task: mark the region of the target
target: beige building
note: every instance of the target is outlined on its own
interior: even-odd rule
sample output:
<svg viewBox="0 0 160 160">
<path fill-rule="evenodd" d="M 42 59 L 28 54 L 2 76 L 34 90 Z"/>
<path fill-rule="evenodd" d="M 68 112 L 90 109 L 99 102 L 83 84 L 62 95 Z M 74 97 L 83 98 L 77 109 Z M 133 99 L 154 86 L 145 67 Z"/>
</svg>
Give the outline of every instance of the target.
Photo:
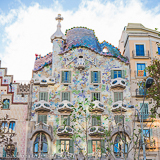
<svg viewBox="0 0 160 160">
<path fill-rule="evenodd" d="M 29 89 L 30 85 L 24 85 L 14 82 L 13 81 L 13 76 L 11 75 L 7 75 L 7 68 L 1 68 L 0 66 L 0 99 L 1 103 L 0 108 L 0 118 L 1 134 L 3 131 L 3 136 L 1 137 L 2 133 L 0 136 L 0 160 L 3 156 L 3 159 L 7 159 L 9 157 L 14 157 L 15 160 L 18 159 L 25 159 L 26 151 L 26 144 L 27 128 L 27 124 L 26 120 L 27 116 L 28 100 Z"/>
<path fill-rule="evenodd" d="M 128 57 L 130 62 L 131 84 L 131 104 L 135 106 L 139 110 L 144 122 L 143 123 L 143 133 L 145 137 L 147 159 L 156 159 L 156 160 L 160 159 L 159 146 L 160 148 L 159 140 L 160 130 L 159 128 L 160 124 L 160 120 L 158 119 L 154 119 L 156 120 L 152 123 L 150 117 L 149 119 L 150 110 L 152 106 L 154 103 L 152 99 L 145 99 L 145 102 L 143 108 L 144 109 L 140 109 L 142 106 L 144 94 L 144 90 L 143 88 L 139 83 L 144 80 L 144 79 L 147 75 L 147 72 L 145 72 L 145 68 L 150 65 L 153 59 L 156 58 L 160 58 L 160 36 L 158 31 L 146 28 L 142 24 L 138 23 L 128 23 L 128 24 L 124 29 L 123 31 L 120 39 L 118 48 L 120 49 L 122 55 L 126 56 Z M 137 117 L 136 123 L 137 129 L 140 127 L 140 122 Z M 143 157 L 143 151 L 141 148 L 140 152 L 141 160 Z M 148 103 L 151 102 L 151 104 Z M 143 117 L 142 115 L 143 112 Z"/>
</svg>

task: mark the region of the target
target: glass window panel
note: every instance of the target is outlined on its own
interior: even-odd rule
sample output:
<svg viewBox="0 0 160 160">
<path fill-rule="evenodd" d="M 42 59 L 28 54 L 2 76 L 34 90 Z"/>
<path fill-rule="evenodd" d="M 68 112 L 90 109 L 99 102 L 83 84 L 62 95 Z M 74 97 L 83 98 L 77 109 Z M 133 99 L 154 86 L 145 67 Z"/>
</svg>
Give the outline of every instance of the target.
<svg viewBox="0 0 160 160">
<path fill-rule="evenodd" d="M 43 143 L 42 152 L 47 152 L 48 148 L 48 147 L 47 143 Z"/>
<path fill-rule="evenodd" d="M 65 146 L 64 141 L 61 141 L 61 152 L 64 152 L 65 148 L 64 149 Z"/>
<path fill-rule="evenodd" d="M 158 47 L 158 53 L 160 56 L 160 47 Z"/>
<path fill-rule="evenodd" d="M 40 143 L 36 143 L 34 146 L 34 152 L 38 152 L 38 144 Z"/>
</svg>

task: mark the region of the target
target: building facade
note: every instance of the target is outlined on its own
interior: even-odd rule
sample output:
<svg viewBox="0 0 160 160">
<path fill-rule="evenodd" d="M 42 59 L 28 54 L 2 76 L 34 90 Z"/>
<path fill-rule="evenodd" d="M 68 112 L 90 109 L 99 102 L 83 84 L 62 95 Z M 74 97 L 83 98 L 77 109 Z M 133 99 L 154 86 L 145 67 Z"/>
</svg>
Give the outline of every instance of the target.
<svg viewBox="0 0 160 160">
<path fill-rule="evenodd" d="M 128 23 L 128 24 L 124 29 L 122 33 L 121 37 L 119 41 L 119 46 L 118 46 L 122 54 L 123 55 L 128 57 L 130 62 L 131 88 L 131 104 L 137 107 L 140 111 L 141 116 L 144 122 L 142 123 L 144 124 L 143 133 L 145 138 L 146 148 L 147 159 L 160 159 L 159 150 L 160 145 L 159 136 L 160 131 L 159 126 L 160 119 L 157 117 L 152 123 L 152 119 L 149 116 L 152 105 L 154 105 L 154 101 L 150 98 L 145 100 L 144 106 L 142 110 L 141 109 L 143 103 L 143 99 L 145 92 L 144 88 L 143 87 L 143 82 L 140 86 L 140 84 L 146 77 L 148 73 L 144 70 L 147 66 L 151 65 L 153 59 L 158 58 L 159 60 L 160 56 L 160 36 L 158 31 L 149 29 L 143 26 L 142 24 L 138 23 Z M 140 121 L 138 117 L 137 118 L 136 123 L 137 129 L 138 131 L 138 126 L 140 126 Z M 140 152 L 141 160 L 143 157 L 143 151 L 141 148 Z"/>
<path fill-rule="evenodd" d="M 31 83 L 31 88 L 32 98 L 29 113 L 30 117 L 29 120 L 27 154 L 36 158 L 40 157 L 46 159 L 62 159 L 62 157 L 66 157 L 66 159 L 76 158 L 76 155 L 81 156 L 85 155 L 88 149 L 88 157 L 94 159 L 100 158 L 105 159 L 109 158 L 101 148 L 105 149 L 106 142 L 104 136 L 105 129 L 112 129 L 111 137 L 116 147 L 112 146 L 112 152 L 115 157 L 122 157 L 126 154 L 121 154 L 122 148 L 117 144 L 119 143 L 117 133 L 122 133 L 122 123 L 118 129 L 116 124 L 119 122 L 119 116 L 124 115 L 123 120 L 126 131 L 124 136 L 127 140 L 130 137 L 132 128 L 132 110 L 127 108 L 130 103 L 130 81 L 129 62 L 127 58 L 121 55 L 118 49 L 107 42 L 99 43 L 97 38 L 96 38 L 93 30 L 79 27 L 68 30 L 64 36 L 60 29 L 60 22 L 62 18 L 59 14 L 57 18 L 58 21 L 57 30 L 51 37 L 51 41 L 53 44 L 53 52 L 43 57 L 37 56 L 34 64 L 33 77 Z M 80 114 L 77 121 L 72 122 L 73 113 L 77 114 L 82 101 L 82 106 L 86 111 L 86 115 Z M 87 128 L 84 132 L 82 131 L 77 137 L 75 131 L 83 128 Z M 90 115 L 90 119 L 86 122 L 85 117 Z M 91 103 L 93 107 L 92 110 L 88 110 Z M 123 150 L 127 150 L 127 146 L 123 146 Z M 128 159 L 132 152 L 130 152 L 127 159 Z M 74 107 L 74 112 L 72 112 Z"/>
<path fill-rule="evenodd" d="M 27 117 L 28 103 L 29 99 L 28 98 L 30 87 L 30 85 L 24 85 L 14 82 L 13 81 L 13 76 L 11 75 L 7 75 L 7 68 L 2 68 L 0 65 L 0 98 L 1 102 L 0 113 L 0 124 L 1 128 L 0 149 L 0 157 L 4 159 L 10 157 L 14 157 L 14 159 L 25 159 L 26 152 L 27 128 L 27 123 L 26 119 Z"/>
</svg>

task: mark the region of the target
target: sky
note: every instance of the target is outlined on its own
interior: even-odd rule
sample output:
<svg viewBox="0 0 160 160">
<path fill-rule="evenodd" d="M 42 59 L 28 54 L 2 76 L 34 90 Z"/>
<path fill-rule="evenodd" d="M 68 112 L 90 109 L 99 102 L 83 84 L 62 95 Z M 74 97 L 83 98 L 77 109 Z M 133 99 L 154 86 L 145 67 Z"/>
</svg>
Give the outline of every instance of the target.
<svg viewBox="0 0 160 160">
<path fill-rule="evenodd" d="M 81 26 L 89 28 L 94 30 L 95 34 L 98 38 L 99 42 L 101 42 L 105 40 L 117 47 L 118 47 L 118 42 L 124 27 L 129 23 L 141 23 L 146 27 L 152 29 L 158 28 L 160 30 L 160 0 L 0 0 L 0 53 L 1 67 L 7 67 L 7 75 L 13 75 L 15 81 L 17 82 L 21 81 L 23 82 L 31 80 L 32 76 L 32 72 L 34 65 L 35 58 L 35 54 L 40 54 L 43 56 L 52 51 L 52 44 L 50 40 L 51 35 L 56 31 L 57 23 L 55 19 L 59 13 L 64 19 L 61 23 L 61 29 L 64 34 L 66 30 L 74 27 Z"/>
</svg>

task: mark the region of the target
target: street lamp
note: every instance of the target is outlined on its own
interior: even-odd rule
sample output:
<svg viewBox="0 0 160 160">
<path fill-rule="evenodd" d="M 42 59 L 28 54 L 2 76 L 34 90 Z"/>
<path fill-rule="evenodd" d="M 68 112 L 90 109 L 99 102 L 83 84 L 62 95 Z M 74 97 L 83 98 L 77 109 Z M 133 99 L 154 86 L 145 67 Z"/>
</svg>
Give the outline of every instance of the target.
<svg viewBox="0 0 160 160">
<path fill-rule="evenodd" d="M 149 77 L 149 79 L 148 77 L 145 83 L 145 90 L 144 94 L 143 103 L 139 111 L 134 105 L 129 105 L 128 108 L 135 108 L 138 113 L 138 116 L 140 120 L 141 128 L 141 137 L 143 150 L 143 154 L 144 160 L 146 160 L 145 146 L 143 134 L 143 112 L 141 112 L 141 116 L 140 118 L 140 114 L 139 114 L 141 110 L 143 111 L 145 97 L 146 95 L 147 89 L 150 88 L 153 83 L 154 79 L 153 81 L 153 78 Z"/>
</svg>

